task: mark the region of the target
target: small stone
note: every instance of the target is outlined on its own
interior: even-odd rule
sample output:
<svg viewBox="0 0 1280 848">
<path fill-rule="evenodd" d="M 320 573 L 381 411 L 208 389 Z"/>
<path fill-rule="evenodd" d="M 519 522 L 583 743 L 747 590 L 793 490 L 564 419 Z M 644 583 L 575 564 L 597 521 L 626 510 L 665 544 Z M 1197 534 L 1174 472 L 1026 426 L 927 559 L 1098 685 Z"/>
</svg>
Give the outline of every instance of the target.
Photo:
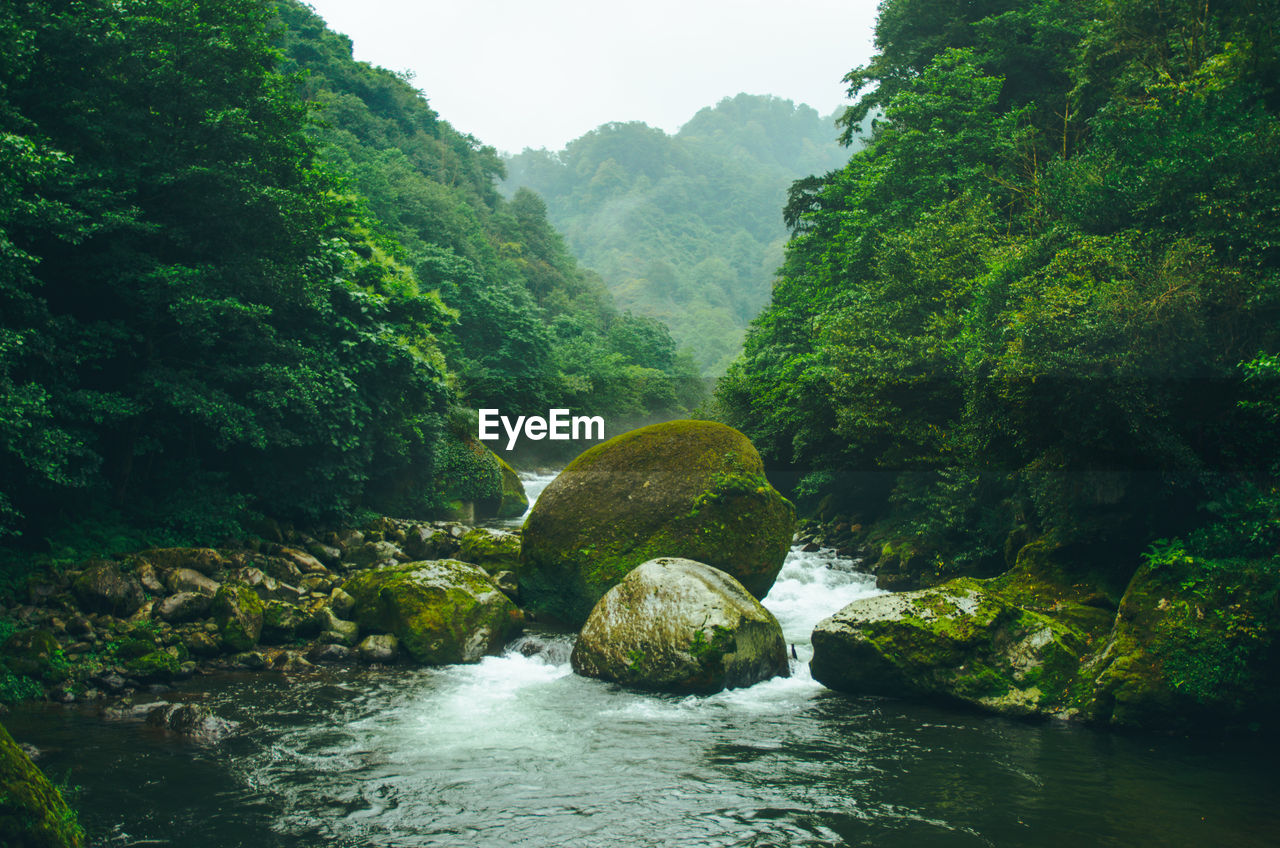
<svg viewBox="0 0 1280 848">
<path fill-rule="evenodd" d="M 299 653 L 294 651 L 282 651 L 273 658 L 270 664 L 270 670 L 287 673 L 300 672 L 314 668 L 313 664 Z"/>
<path fill-rule="evenodd" d="M 254 651 L 250 651 L 234 655 L 230 661 L 237 667 L 250 670 L 261 670 L 265 668 L 267 664 L 265 659 L 261 653 Z"/>
<path fill-rule="evenodd" d="M 339 617 L 348 617 L 352 611 L 355 605 L 355 599 L 349 594 L 339 587 L 333 589 L 329 597 L 329 606 Z"/>
<path fill-rule="evenodd" d="M 94 684 L 110 692 L 122 692 L 126 687 L 126 680 L 119 674 L 113 672 L 92 678 Z"/>
<path fill-rule="evenodd" d="M 325 574 L 329 570 L 315 557 L 298 549 L 284 547 L 279 550 L 278 555 L 290 561 L 304 574 L 312 573 Z"/>
<path fill-rule="evenodd" d="M 348 621 L 339 618 L 328 606 L 321 608 L 317 616 L 321 631 L 320 642 L 325 643 L 337 643 L 349 647 L 354 647 L 358 641 L 359 633 L 359 626 L 356 622 Z"/>
<path fill-rule="evenodd" d="M 194 592 L 206 594 L 212 596 L 216 594 L 220 587 L 219 583 L 211 579 L 201 572 L 186 568 L 177 568 L 170 575 L 167 581 L 168 589 L 173 593 L 186 592 Z"/>
<path fill-rule="evenodd" d="M 167 622 L 179 623 L 203 617 L 208 611 L 212 602 L 212 596 L 199 592 L 178 592 L 166 598 L 154 607 L 153 614 L 157 617 Z"/>
<path fill-rule="evenodd" d="M 366 637 L 359 645 L 357 650 L 361 660 L 367 663 L 380 663 L 385 664 L 394 662 L 398 655 L 399 644 L 395 636 L 390 634 L 375 634 Z"/>
<path fill-rule="evenodd" d="M 519 598 L 519 589 L 518 580 L 515 573 L 511 571 L 500 571 L 493 574 L 493 580 L 503 592 L 505 594 L 514 601 L 518 602 Z"/>
<path fill-rule="evenodd" d="M 309 653 L 308 658 L 312 663 L 350 663 L 356 654 L 349 648 L 339 644 L 324 644 L 317 646 Z"/>
<path fill-rule="evenodd" d="M 165 592 L 165 587 L 160 578 L 154 565 L 150 562 L 146 561 L 142 561 L 139 565 L 137 571 L 138 577 L 144 589 L 154 594 L 161 594 Z"/>
</svg>

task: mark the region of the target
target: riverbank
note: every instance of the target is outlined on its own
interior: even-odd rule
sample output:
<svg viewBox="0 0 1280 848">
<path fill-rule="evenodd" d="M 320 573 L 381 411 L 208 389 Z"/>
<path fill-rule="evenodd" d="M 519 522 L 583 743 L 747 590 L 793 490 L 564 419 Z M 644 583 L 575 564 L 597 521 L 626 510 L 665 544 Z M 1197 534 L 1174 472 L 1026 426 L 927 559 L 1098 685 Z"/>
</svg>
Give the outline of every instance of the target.
<svg viewBox="0 0 1280 848">
<path fill-rule="evenodd" d="M 1268 846 L 1280 823 L 1274 804 L 1274 750 L 1097 731 L 1061 722 L 1024 722 L 905 701 L 838 694 L 822 688 L 808 676 L 809 634 L 818 619 L 854 600 L 878 593 L 857 562 L 827 549 L 805 552 L 795 546 L 765 602 L 799 652 L 792 677 L 701 698 L 640 693 L 573 675 L 567 662 L 572 636 L 532 629 L 500 654 L 476 664 L 426 668 L 332 665 L 281 673 L 220 670 L 194 676 L 161 696 L 134 694 L 135 708 L 149 699 L 198 704 L 233 725 L 218 741 L 193 740 L 147 724 L 141 710 L 111 711 L 94 704 L 29 703 L 5 715 L 14 733 L 40 748 L 39 764 L 57 780 L 80 788 L 73 798 L 94 845 L 180 844 L 190 848 L 307 848 L 371 844 L 581 846 L 753 845 L 1032 846 L 1079 844 Z"/>
</svg>

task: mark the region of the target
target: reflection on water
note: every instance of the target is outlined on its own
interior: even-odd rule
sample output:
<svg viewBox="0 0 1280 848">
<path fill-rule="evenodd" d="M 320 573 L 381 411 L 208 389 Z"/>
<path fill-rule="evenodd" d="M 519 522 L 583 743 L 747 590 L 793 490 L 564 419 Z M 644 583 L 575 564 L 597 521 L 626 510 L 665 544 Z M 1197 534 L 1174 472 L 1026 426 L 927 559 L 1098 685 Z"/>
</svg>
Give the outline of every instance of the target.
<svg viewBox="0 0 1280 848">
<path fill-rule="evenodd" d="M 807 674 L 808 636 L 816 621 L 855 598 L 876 592 L 873 582 L 828 551 L 792 553 L 767 602 L 801 657 L 793 676 L 703 698 L 641 694 L 572 675 L 567 661 L 572 636 L 532 633 L 479 664 L 428 669 L 350 670 L 294 679 L 252 675 L 219 678 L 191 688 L 223 716 L 241 721 L 241 733 L 212 747 L 181 743 L 135 723 L 108 723 L 90 714 L 47 707 L 25 709 L 5 717 L 15 735 L 46 750 L 41 763 L 52 775 L 82 787 L 78 801 L 85 822 L 101 845 L 264 846 L 887 846 L 1270 845 L 1280 827 L 1273 759 L 1264 752 L 1207 751 L 1182 741 L 1113 735 L 1052 723 L 1023 723 L 879 699 L 847 697 L 823 690 Z"/>
</svg>

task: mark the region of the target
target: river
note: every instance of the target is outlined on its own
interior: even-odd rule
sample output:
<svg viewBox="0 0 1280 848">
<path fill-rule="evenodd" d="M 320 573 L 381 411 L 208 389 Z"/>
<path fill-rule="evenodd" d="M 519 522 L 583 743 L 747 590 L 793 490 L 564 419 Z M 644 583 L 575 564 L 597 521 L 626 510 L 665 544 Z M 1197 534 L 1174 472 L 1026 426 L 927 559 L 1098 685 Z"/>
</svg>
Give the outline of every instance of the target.
<svg viewBox="0 0 1280 848">
<path fill-rule="evenodd" d="M 96 845 L 201 848 L 316 848 L 320 846 L 555 846 L 1093 846 L 1273 846 L 1280 840 L 1275 751 L 1109 733 L 1058 723 L 1021 722 L 910 703 L 829 693 L 808 676 L 809 635 L 815 622 L 854 599 L 876 593 L 874 581 L 831 551 L 792 551 L 766 602 L 799 654 L 791 676 L 703 698 L 641 694 L 573 675 L 568 664 L 571 635 L 532 631 L 480 664 L 423 669 L 328 670 L 298 678 L 249 673 L 202 678 L 182 684 L 182 697 L 199 699 L 239 726 L 231 736 L 213 745 L 179 741 L 136 721 L 106 719 L 88 710 L 37 705 L 17 709 L 4 718 L 15 736 L 42 749 L 40 763 L 52 777 L 78 788 L 73 799 Z M 531 496 L 552 478 L 528 479 Z"/>
</svg>

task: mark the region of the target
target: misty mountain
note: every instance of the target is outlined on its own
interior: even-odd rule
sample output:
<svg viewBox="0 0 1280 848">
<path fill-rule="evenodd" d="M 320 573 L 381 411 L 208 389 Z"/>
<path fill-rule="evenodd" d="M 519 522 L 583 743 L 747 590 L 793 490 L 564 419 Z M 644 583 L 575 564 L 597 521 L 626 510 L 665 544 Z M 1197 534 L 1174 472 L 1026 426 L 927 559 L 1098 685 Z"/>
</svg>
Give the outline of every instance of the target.
<svg viewBox="0 0 1280 848">
<path fill-rule="evenodd" d="M 809 106 L 770 96 L 740 94 L 698 111 L 674 136 L 640 122 L 608 123 L 569 143 L 563 151 L 530 150 L 507 159 L 508 177 L 502 189 L 510 195 L 525 186 L 544 196 L 550 221 L 564 234 L 575 257 L 602 276 L 620 307 L 666 322 L 678 344 L 691 350 L 700 368 L 708 375 L 720 374 L 739 351 L 745 326 L 769 301 L 773 276 L 781 261 L 787 234 L 781 217 L 788 187 L 796 179 L 842 166 L 851 152 L 837 144 L 835 122 Z"/>
</svg>

